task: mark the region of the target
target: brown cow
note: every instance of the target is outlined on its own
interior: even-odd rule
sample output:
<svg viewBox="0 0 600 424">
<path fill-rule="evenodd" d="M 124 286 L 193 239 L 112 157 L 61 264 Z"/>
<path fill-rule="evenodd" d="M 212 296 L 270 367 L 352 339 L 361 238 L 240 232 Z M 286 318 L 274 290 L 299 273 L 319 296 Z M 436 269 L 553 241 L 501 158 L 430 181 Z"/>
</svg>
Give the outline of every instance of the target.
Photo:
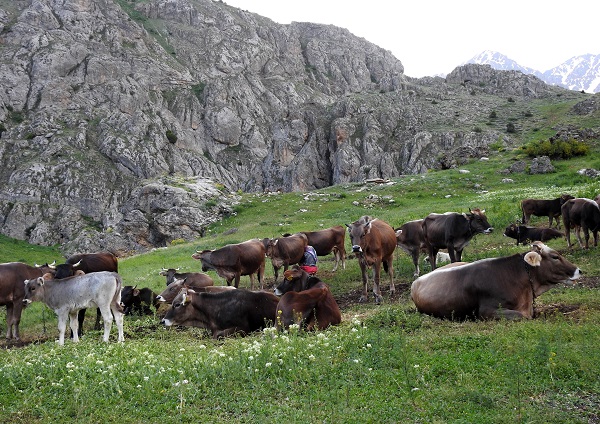
<svg viewBox="0 0 600 424">
<path fill-rule="evenodd" d="M 284 272 L 284 280 L 275 290 L 275 294 L 281 297 L 277 306 L 277 328 L 286 329 L 292 324 L 298 324 L 310 331 L 316 328 L 323 330 L 331 325 L 338 325 L 341 321 L 341 311 L 328 286 L 318 278 L 308 274 L 298 266 L 295 266 Z"/>
<path fill-rule="evenodd" d="M 570 230 L 575 229 L 575 234 L 581 248 L 583 248 L 583 244 L 581 238 L 580 230 L 583 229 L 585 240 L 585 249 L 589 249 L 589 230 L 593 233 L 595 247 L 598 243 L 598 232 L 600 229 L 600 206 L 593 200 L 585 198 L 577 198 L 566 201 L 561 208 L 563 222 L 565 227 L 565 233 L 568 246 L 572 247 L 570 236 Z"/>
<path fill-rule="evenodd" d="M 283 267 L 285 272 L 290 265 L 296 264 L 300 262 L 304 255 L 304 250 L 308 243 L 308 239 L 306 235 L 302 233 L 297 233 L 289 236 L 272 239 L 268 239 L 265 241 L 266 249 L 266 254 L 271 260 L 274 272 L 274 281 L 277 282 L 280 267 Z"/>
<path fill-rule="evenodd" d="M 109 272 L 118 272 L 118 260 L 116 256 L 109 252 L 97 252 L 99 253 L 78 254 L 68 257 L 64 264 L 60 264 L 55 266 L 54 278 L 61 279 L 76 275 L 78 270 L 86 274 L 94 272 L 108 271 Z M 79 337 L 83 332 L 83 326 L 86 309 L 81 309 L 78 314 L 78 324 Z M 101 311 L 97 308 L 96 311 L 96 319 L 94 329 L 100 329 Z"/>
<path fill-rule="evenodd" d="M 551 221 L 555 220 L 557 228 L 560 228 L 560 223 L 559 218 L 561 215 L 561 207 L 567 200 L 575 198 L 573 196 L 566 194 L 562 194 L 560 197 L 552 200 L 532 199 L 525 199 L 521 201 L 522 217 L 522 222 L 525 226 L 529 223 L 531 215 L 538 216 L 548 216 L 549 220 L 549 227 L 553 226 Z"/>
<path fill-rule="evenodd" d="M 202 264 L 202 271 L 205 272 L 211 269 L 217 272 L 219 276 L 226 279 L 227 285 L 231 285 L 232 281 L 235 280 L 234 285 L 238 289 L 240 276 L 249 275 L 251 283 L 251 289 L 254 290 L 254 274 L 257 274 L 261 290 L 263 287 L 263 283 L 265 263 L 265 247 L 262 241 L 258 239 L 252 239 L 241 243 L 227 245 L 219 249 L 198 251 L 191 257 L 200 260 Z"/>
<path fill-rule="evenodd" d="M 237 289 L 233 286 L 208 286 L 202 285 L 196 286 L 195 283 L 188 284 L 186 280 L 180 279 L 176 279 L 163 290 L 155 299 L 160 302 L 171 303 L 176 296 L 184 287 L 192 290 L 196 292 L 205 292 L 214 293 L 232 289 L 233 290 Z"/>
<path fill-rule="evenodd" d="M 373 292 L 376 303 L 380 303 L 382 298 L 379 286 L 380 280 L 381 264 L 390 277 L 390 294 L 395 294 L 395 287 L 393 281 L 393 255 L 396 245 L 396 235 L 392 227 L 384 221 L 367 216 L 363 216 L 358 220 L 351 224 L 346 224 L 350 235 L 352 246 L 352 250 L 358 258 L 362 274 L 363 288 L 362 296 L 360 297 L 359 302 L 366 302 L 368 297 L 367 290 L 368 279 L 367 274 L 367 269 L 373 268 Z"/>
<path fill-rule="evenodd" d="M 210 276 L 204 273 L 194 272 L 178 273 L 179 268 L 176 269 L 170 268 L 169 269 L 163 268 L 159 274 L 166 277 L 166 285 L 168 286 L 172 283 L 177 279 L 186 280 L 186 284 L 191 287 L 196 287 L 194 288 L 209 286 L 213 286 L 214 282 Z"/>
<path fill-rule="evenodd" d="M 263 291 L 251 291 L 243 289 L 225 291 L 218 293 L 197 293 L 183 287 L 173 301 L 172 305 L 161 322 L 166 326 L 179 325 L 210 329 L 213 339 L 235 334 L 245 335 L 254 331 L 259 330 L 275 323 L 277 305 L 279 301 L 278 297 L 271 293 Z"/>
<path fill-rule="evenodd" d="M 497 318 L 516 319 L 533 317 L 533 299 L 560 283 L 570 283 L 580 277 L 580 270 L 554 250 L 546 246 L 542 242 L 536 241 L 529 252 L 505 257 L 480 260 L 472 263 L 462 264 L 455 263 L 447 265 L 420 277 L 411 284 L 411 296 L 419 312 L 442 318 L 452 319 L 477 318 L 484 319 Z"/>
<path fill-rule="evenodd" d="M 332 270 L 334 272 L 337 270 L 340 260 L 343 268 L 346 269 L 345 260 L 346 256 L 345 245 L 345 230 L 343 226 L 339 225 L 326 229 L 312 232 L 306 231 L 300 232 L 306 235 L 309 245 L 313 246 L 318 256 L 325 256 L 333 252 L 335 259 L 335 264 Z"/>
<path fill-rule="evenodd" d="M 431 213 L 425 218 L 422 225 L 425 244 L 428 250 L 429 259 L 432 269 L 435 270 L 437 255 L 440 249 L 446 248 L 452 262 L 460 262 L 462 258 L 462 251 L 468 245 L 470 241 L 475 235 L 480 233 L 487 234 L 491 233 L 493 229 L 488 222 L 483 210 L 477 208 L 472 210 L 467 214 L 463 214 L 452 212 L 447 212 L 442 214 Z"/>
<path fill-rule="evenodd" d="M 395 230 L 396 234 L 396 242 L 398 247 L 399 247 L 411 256 L 415 269 L 414 276 L 420 276 L 419 259 L 421 252 L 427 252 L 424 242 L 424 238 L 422 226 L 423 219 L 416 220 L 410 221 L 404 224 L 399 228 Z"/>
<path fill-rule="evenodd" d="M 23 305 L 23 300 L 25 293 L 24 281 L 42 276 L 45 273 L 50 271 L 47 265 L 34 267 L 20 262 L 12 262 L 0 264 L 0 306 L 6 306 L 7 312 L 7 326 L 6 339 L 14 339 L 19 340 L 19 327 Z"/>
</svg>

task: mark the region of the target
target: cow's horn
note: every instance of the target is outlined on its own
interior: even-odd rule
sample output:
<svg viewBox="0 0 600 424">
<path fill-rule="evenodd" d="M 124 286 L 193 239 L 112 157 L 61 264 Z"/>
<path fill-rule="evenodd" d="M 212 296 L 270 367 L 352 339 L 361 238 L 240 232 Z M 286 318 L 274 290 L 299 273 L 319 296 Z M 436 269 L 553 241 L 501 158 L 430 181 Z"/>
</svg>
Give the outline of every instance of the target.
<svg viewBox="0 0 600 424">
<path fill-rule="evenodd" d="M 81 264 L 81 260 L 79 261 L 75 264 L 73 264 L 73 267 L 77 267 Z"/>
</svg>

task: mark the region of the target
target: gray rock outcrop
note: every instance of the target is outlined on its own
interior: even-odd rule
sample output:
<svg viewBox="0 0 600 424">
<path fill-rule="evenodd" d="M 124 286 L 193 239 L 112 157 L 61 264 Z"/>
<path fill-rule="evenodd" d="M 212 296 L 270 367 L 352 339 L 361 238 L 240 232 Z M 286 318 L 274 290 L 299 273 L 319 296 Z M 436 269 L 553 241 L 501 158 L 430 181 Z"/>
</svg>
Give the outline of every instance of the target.
<svg viewBox="0 0 600 424">
<path fill-rule="evenodd" d="M 489 144 L 515 144 L 514 136 L 506 133 L 506 117 L 483 130 L 475 124 L 483 121 L 511 95 L 520 101 L 564 94 L 565 101 L 587 96 L 548 86 L 538 80 L 475 66 L 460 67 L 445 80 L 437 78 L 414 79 L 404 75 L 403 65 L 393 54 L 339 27 L 306 23 L 278 24 L 268 19 L 212 0 L 66 0 L 0 1 L 0 233 L 39 244 L 60 244 L 66 251 L 100 249 L 115 245 L 120 253 L 165 245 L 175 239 L 193 240 L 210 223 L 231 210 L 237 190 L 247 191 L 316 189 L 340 183 L 390 177 L 461 165 L 455 159 L 487 155 Z M 188 188 L 203 180 L 201 191 Z"/>
</svg>

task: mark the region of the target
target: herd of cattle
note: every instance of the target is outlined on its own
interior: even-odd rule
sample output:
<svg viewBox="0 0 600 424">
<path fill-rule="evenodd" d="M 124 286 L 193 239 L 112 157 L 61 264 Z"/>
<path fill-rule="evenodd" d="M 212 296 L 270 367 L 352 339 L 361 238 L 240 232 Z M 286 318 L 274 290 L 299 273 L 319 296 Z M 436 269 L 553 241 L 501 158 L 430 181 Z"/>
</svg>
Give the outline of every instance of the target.
<svg viewBox="0 0 600 424">
<path fill-rule="evenodd" d="M 475 235 L 492 233 L 493 228 L 488 221 L 484 210 L 474 209 L 466 213 L 432 213 L 422 219 L 408 222 L 396 229 L 380 219 L 364 216 L 353 223 L 312 232 L 303 232 L 272 239 L 254 239 L 213 250 L 196 251 L 192 257 L 201 261 L 203 272 L 179 273 L 177 269 L 163 269 L 160 274 L 166 277 L 167 288 L 158 295 L 150 289 L 123 285 L 116 257 L 108 252 L 75 255 L 62 264 L 29 265 L 17 262 L 0 264 L 0 304 L 7 307 L 7 339 L 18 339 L 22 308 L 33 301 L 42 301 L 58 315 L 59 343 L 63 345 L 68 317 L 74 342 L 80 338 L 86 308 L 97 308 L 96 329 L 102 317 L 104 324 L 104 341 L 108 341 L 113 319 L 118 327 L 118 340 L 123 341 L 123 316 L 127 314 L 153 314 L 161 301 L 171 305 L 162 319 L 163 324 L 201 327 L 210 331 L 215 338 L 237 333 L 246 334 L 269 325 L 284 329 L 295 323 L 307 329 L 321 329 L 341 323 L 340 309 L 328 286 L 316 276 L 308 274 L 296 265 L 301 259 L 307 245 L 313 246 L 320 257 L 333 253 L 335 260 L 334 271 L 346 265 L 345 237 L 347 232 L 360 267 L 363 286 L 360 302 L 366 301 L 368 296 L 368 272 L 372 272 L 373 295 L 376 303 L 381 303 L 380 278 L 382 268 L 389 275 L 391 294 L 395 293 L 393 259 L 394 250 L 399 247 L 409 254 L 415 267 L 411 296 L 418 311 L 438 317 L 454 319 L 475 318 L 533 318 L 533 299 L 559 283 L 568 283 L 580 277 L 580 270 L 554 250 L 544 245 L 544 241 L 564 236 L 571 248 L 570 231 L 574 230 L 580 246 L 584 247 L 580 232 L 584 232 L 585 248 L 589 248 L 589 232 L 593 234 L 595 247 L 600 226 L 600 195 L 593 200 L 564 195 L 554 200 L 525 199 L 521 202 L 522 224 L 510 224 L 503 235 L 516 239 L 517 243 L 533 242 L 530 252 L 466 263 L 461 261 L 463 250 Z M 265 257 L 271 258 L 276 286 L 274 293 L 264 290 Z M 549 228 L 535 228 L 527 225 L 532 215 L 549 217 Z M 422 254 L 427 255 L 432 271 L 420 276 L 419 260 Z M 215 286 L 207 270 L 212 270 L 227 281 L 227 286 Z M 251 290 L 238 289 L 240 276 L 250 276 Z M 441 248 L 446 250 L 450 264 L 438 268 Z M 553 220 L 560 229 L 558 217 L 562 217 L 565 233 L 551 227 Z M 279 271 L 283 267 L 283 281 L 278 283 Z M 260 289 L 255 291 L 255 275 Z"/>
</svg>

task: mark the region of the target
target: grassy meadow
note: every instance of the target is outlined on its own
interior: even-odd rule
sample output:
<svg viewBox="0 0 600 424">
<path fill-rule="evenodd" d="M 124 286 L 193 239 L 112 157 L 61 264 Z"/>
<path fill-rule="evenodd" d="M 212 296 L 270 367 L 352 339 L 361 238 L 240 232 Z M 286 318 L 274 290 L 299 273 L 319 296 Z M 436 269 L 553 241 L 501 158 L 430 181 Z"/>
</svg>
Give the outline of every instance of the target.
<svg viewBox="0 0 600 424">
<path fill-rule="evenodd" d="M 395 255 L 396 296 L 390 297 L 387 275 L 382 279 L 383 303 L 375 306 L 371 291 L 368 304 L 357 304 L 362 284 L 356 259 L 349 257 L 345 268 L 332 273 L 333 256 L 319 258 L 319 276 L 328 283 L 343 309 L 343 324 L 322 332 L 302 333 L 295 329 L 279 334 L 271 328 L 248 337 L 214 341 L 197 328 L 162 328 L 157 317 L 125 317 L 126 343 L 117 345 L 114 325 L 110 344 L 101 343 L 101 332 L 91 329 L 93 313 L 89 311 L 83 340 L 77 345 L 67 340 L 62 348 L 55 343 L 58 334 L 55 314 L 43 305 L 35 303 L 22 312 L 21 335 L 28 343 L 21 347 L 0 341 L 0 421 L 5 423 L 68 422 L 89 423 L 198 422 L 223 423 L 319 422 L 332 423 L 397 422 L 432 423 L 588 423 L 600 421 L 600 342 L 599 249 L 567 248 L 564 238 L 547 242 L 582 269 L 585 277 L 573 286 L 561 285 L 536 299 L 537 318 L 524 321 L 452 322 L 418 314 L 409 296 L 413 267 L 409 257 L 399 249 Z M 200 263 L 190 257 L 196 249 L 215 248 L 257 237 L 276 237 L 283 233 L 319 229 L 351 222 L 366 214 L 384 220 L 395 227 L 433 212 L 468 212 L 469 208 L 483 208 L 495 230 L 490 236 L 477 235 L 463 253 L 463 260 L 471 261 L 522 252 L 528 249 L 501 235 L 506 226 L 520 217 L 519 200 L 528 197 L 551 199 L 563 193 L 592 198 L 600 192 L 600 181 L 577 175 L 579 168 L 600 168 L 600 155 L 596 152 L 583 158 L 552 162 L 558 172 L 549 175 L 499 174 L 519 157 L 517 152 L 490 155 L 489 161 L 474 161 L 458 169 L 396 178 L 385 184 L 346 184 L 307 193 L 244 194 L 233 216 L 211 226 L 204 238 L 121 259 L 119 265 L 125 284 L 162 290 L 165 278 L 158 275 L 162 267 L 179 267 L 183 271 L 200 271 Z M 31 264 L 63 260 L 56 248 L 44 248 L 0 237 L 0 262 L 23 261 Z M 273 289 L 273 271 L 267 259 L 267 289 Z M 533 218 L 532 225 L 547 225 L 547 218 Z M 219 286 L 226 283 L 211 270 L 210 274 Z M 249 287 L 249 277 L 242 277 L 240 287 Z M 6 331 L 4 317 L 0 329 Z M 430 269 L 423 263 L 422 273 Z"/>
</svg>

